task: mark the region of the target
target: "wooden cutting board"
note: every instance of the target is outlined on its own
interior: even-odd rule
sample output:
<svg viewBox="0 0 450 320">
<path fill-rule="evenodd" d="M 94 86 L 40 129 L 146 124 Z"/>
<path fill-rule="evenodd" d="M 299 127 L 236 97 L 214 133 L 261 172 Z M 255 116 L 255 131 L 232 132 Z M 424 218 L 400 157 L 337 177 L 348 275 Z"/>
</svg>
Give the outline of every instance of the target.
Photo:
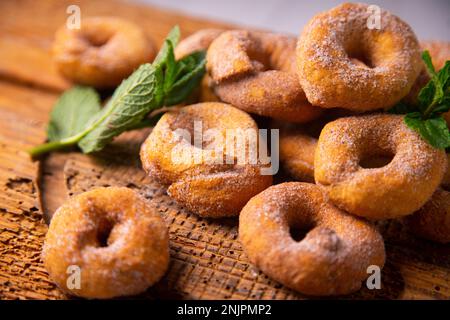
<svg viewBox="0 0 450 320">
<path fill-rule="evenodd" d="M 70 86 L 54 69 L 49 52 L 54 32 L 65 20 L 68 4 L 79 4 L 82 16 L 113 15 L 125 17 L 141 25 L 158 46 L 173 25 L 179 24 L 184 37 L 201 28 L 214 27 L 229 28 L 233 26 L 190 17 L 150 7 L 115 1 L 18 0 L 13 1 L 0 1 L 0 256 L 0 299 L 61 299 L 68 298 L 50 281 L 40 258 L 40 252 L 47 228 L 44 212 L 51 213 L 69 196 L 97 186 L 119 185 L 134 188 L 158 209 L 170 227 L 171 261 L 169 270 L 163 279 L 138 298 L 245 299 L 300 299 L 304 297 L 269 279 L 249 264 L 237 239 L 237 219 L 212 220 L 199 218 L 178 205 L 169 198 L 162 187 L 145 176 L 140 167 L 138 155 L 139 146 L 150 130 L 125 133 L 104 151 L 91 157 L 75 152 L 53 154 L 40 162 L 32 162 L 24 150 L 45 140 L 45 130 L 48 114 L 59 93 Z M 399 222 L 393 221 L 382 224 L 381 229 L 386 241 L 387 263 L 382 273 L 382 290 L 364 290 L 342 298 L 364 299 L 407 299 L 411 298 L 446 299 L 450 298 L 450 247 L 416 239 L 408 234 Z"/>
</svg>

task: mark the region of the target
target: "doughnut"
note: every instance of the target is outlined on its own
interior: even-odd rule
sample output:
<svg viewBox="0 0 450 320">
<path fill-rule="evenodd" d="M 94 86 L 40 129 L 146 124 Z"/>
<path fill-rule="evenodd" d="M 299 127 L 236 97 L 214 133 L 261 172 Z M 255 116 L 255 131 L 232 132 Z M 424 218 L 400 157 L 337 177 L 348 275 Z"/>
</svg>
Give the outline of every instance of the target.
<svg viewBox="0 0 450 320">
<path fill-rule="evenodd" d="M 382 268 L 385 261 L 385 252 L 383 239 L 376 229 L 366 221 L 345 213 L 328 202 L 322 188 L 313 184 L 298 182 L 286 182 L 269 188 L 252 198 L 242 210 L 239 219 L 239 238 L 250 262 L 267 275 L 286 286 L 305 294 L 315 296 L 341 295 L 351 293 L 360 289 L 362 282 L 368 277 L 367 268 L 372 265 Z M 301 230 L 307 233 L 302 240 L 296 241 L 294 230 Z"/>
<path fill-rule="evenodd" d="M 450 243 L 450 192 L 442 189 L 437 189 L 431 198 L 423 207 L 413 214 L 405 218 L 404 221 L 409 230 L 414 234 L 422 238 L 445 244 Z"/>
<path fill-rule="evenodd" d="M 340 107 L 357 111 L 367 111 L 391 107 L 407 95 L 420 72 L 422 67 L 419 44 L 411 28 L 399 18 L 384 10 L 381 11 L 381 29 L 370 29 L 366 26 L 371 14 L 367 4 L 345 3 L 326 12 L 316 15 L 305 27 L 299 38 L 297 46 L 297 63 L 300 82 L 309 102 L 314 105 L 326 108 Z M 365 64 L 354 63 L 351 58 L 359 60 Z"/>
<path fill-rule="evenodd" d="M 320 135 L 315 153 L 314 172 L 316 183 L 325 187 L 332 202 L 341 209 L 353 214 L 375 220 L 401 217 L 413 213 L 426 203 L 441 182 L 447 166 L 447 159 L 444 151 L 434 148 L 421 138 L 418 133 L 408 128 L 400 115 L 379 114 L 355 117 L 342 118 L 326 124 Z M 364 164 L 365 160 L 375 156 L 387 157 L 391 162 L 379 167 L 368 167 Z"/>
<path fill-rule="evenodd" d="M 238 215 L 240 211 L 250 198 L 270 186 L 272 182 L 272 176 L 261 174 L 262 165 L 258 161 L 252 162 L 249 157 L 239 160 L 238 153 L 242 151 L 247 155 L 254 149 L 248 140 L 238 142 L 238 136 L 242 136 L 237 130 L 258 133 L 258 127 L 252 118 L 244 112 L 230 105 L 214 102 L 191 105 L 174 111 L 166 112 L 159 121 L 141 147 L 140 157 L 144 170 L 155 180 L 168 187 L 167 191 L 170 196 L 193 212 L 203 217 L 225 217 Z M 233 131 L 237 133 L 235 137 L 230 140 L 237 148 L 228 148 L 229 144 L 224 144 L 226 134 Z M 199 147 L 192 143 L 192 136 L 200 136 L 200 132 L 204 135 L 203 144 Z M 214 129 L 222 139 L 209 138 L 207 133 L 210 129 Z M 195 129 L 195 122 L 202 123 L 202 129 Z M 184 134 L 189 133 L 189 137 L 184 136 L 178 131 L 183 129 Z"/>
<path fill-rule="evenodd" d="M 44 264 L 52 280 L 63 290 L 74 295 L 87 298 L 98 298 L 102 299 L 139 294 L 159 280 L 164 274 L 168 266 L 169 258 L 168 229 L 163 220 L 156 210 L 148 206 L 143 198 L 129 188 L 119 187 L 104 187 L 91 190 L 73 197 L 67 202 L 57 209 L 52 219 L 48 230 L 43 248 L 42 256 Z M 68 286 L 69 269 L 72 265 L 80 268 L 80 287 L 75 289 Z"/>
<path fill-rule="evenodd" d="M 175 56 L 177 60 L 181 59 L 186 56 L 194 52 L 198 51 L 207 50 L 214 39 L 216 39 L 225 30 L 221 29 L 203 29 L 196 32 L 188 37 L 184 39 L 179 43 L 175 49 Z M 212 80 L 206 73 L 202 80 L 200 87 L 198 91 L 198 102 L 212 102 L 221 100 L 215 95 L 212 89 Z"/>
<path fill-rule="evenodd" d="M 156 48 L 140 27 L 129 21 L 114 17 L 91 17 L 81 19 L 81 29 L 68 29 L 65 25 L 59 28 L 56 33 L 53 48 L 53 57 L 58 71 L 65 77 L 73 82 L 98 88 L 107 88 L 117 86 L 139 66 L 144 63 L 153 61 L 156 54 Z"/>
<path fill-rule="evenodd" d="M 231 104 L 247 112 L 282 120 L 301 123 L 310 121 L 320 115 L 322 109 L 314 107 L 308 103 L 299 83 L 295 63 L 295 39 L 278 34 L 238 30 L 224 32 L 212 42 L 207 52 L 207 71 L 213 81 L 214 91 L 221 100 Z"/>
</svg>

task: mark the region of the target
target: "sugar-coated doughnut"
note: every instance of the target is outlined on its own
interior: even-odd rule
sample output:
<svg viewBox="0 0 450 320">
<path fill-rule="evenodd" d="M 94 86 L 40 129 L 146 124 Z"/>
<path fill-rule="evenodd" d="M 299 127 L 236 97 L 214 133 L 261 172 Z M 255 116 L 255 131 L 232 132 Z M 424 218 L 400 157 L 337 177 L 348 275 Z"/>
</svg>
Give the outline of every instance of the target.
<svg viewBox="0 0 450 320">
<path fill-rule="evenodd" d="M 114 17 L 90 17 L 81 19 L 81 29 L 68 29 L 64 24 L 56 33 L 53 48 L 53 57 L 57 68 L 64 77 L 76 83 L 93 86 L 99 88 L 115 87 L 124 79 L 130 75 L 141 64 L 152 61 L 156 54 L 156 48 L 140 27 L 129 21 Z"/>
<path fill-rule="evenodd" d="M 371 14 L 367 4 L 345 3 L 326 12 L 316 15 L 305 27 L 299 39 L 297 47 L 297 58 L 298 72 L 301 85 L 310 103 L 321 107 L 328 108 L 340 107 L 357 111 L 367 111 L 391 107 L 408 94 L 421 69 L 420 47 L 415 35 L 410 27 L 399 18 L 384 10 L 380 11 L 381 17 L 380 29 L 367 27 Z M 356 63 L 351 58 L 355 58 L 365 63 Z"/>
<path fill-rule="evenodd" d="M 317 117 L 321 113 L 320 108 L 314 107 L 309 104 L 299 83 L 295 63 L 295 46 L 296 42 L 294 38 L 278 34 L 263 32 L 256 32 L 241 30 L 225 31 L 211 43 L 207 53 L 207 70 L 212 79 L 215 92 L 222 101 L 229 103 L 247 112 L 282 120 L 301 123 L 309 121 Z"/>
<path fill-rule="evenodd" d="M 325 187 L 331 200 L 334 204 L 350 213 L 372 219 L 380 219 L 395 218 L 410 214 L 422 207 L 440 184 L 447 166 L 447 159 L 444 151 L 432 147 L 429 143 L 422 139 L 418 133 L 408 128 L 403 120 L 403 116 L 382 114 L 354 117 L 342 118 L 327 124 L 321 132 L 315 154 L 315 179 L 317 183 Z M 376 156 L 393 156 L 392 160 L 386 165 L 376 168 L 364 168 L 364 160 Z"/>
<path fill-rule="evenodd" d="M 383 239 L 376 229 L 366 221 L 350 215 L 340 210 L 328 202 L 326 196 L 321 187 L 313 184 L 297 182 L 289 182 L 272 186 L 251 199 L 242 210 L 239 219 L 239 238 L 250 261 L 263 272 L 283 284 L 304 294 L 319 296 L 348 294 L 360 289 L 362 281 L 368 277 L 367 268 L 372 265 L 382 268 L 385 261 L 385 252 Z M 302 240 L 296 242 L 291 233 L 293 229 L 300 229 L 308 232 Z"/>
<path fill-rule="evenodd" d="M 52 280 L 63 290 L 77 296 L 88 298 L 110 298 L 120 296 L 134 295 L 142 292 L 159 280 L 164 274 L 168 266 L 169 258 L 168 230 L 162 218 L 156 210 L 151 208 L 139 195 L 129 188 L 116 187 L 97 188 L 73 197 L 56 211 L 51 221 L 43 249 L 42 257 L 46 268 Z M 72 267 L 79 268 L 79 287 L 74 283 L 75 287 L 69 286 L 68 282 Z"/>
<path fill-rule="evenodd" d="M 259 162 L 251 163 L 249 156 L 239 161 L 237 157 L 242 151 L 245 155 L 255 151 L 248 139 L 238 141 L 239 137 L 244 138 L 243 131 L 257 133 L 259 129 L 253 119 L 246 113 L 230 105 L 214 102 L 197 104 L 185 107 L 175 111 L 171 111 L 164 114 L 142 146 L 140 155 L 144 170 L 152 177 L 168 187 L 168 194 L 178 202 L 199 215 L 205 217 L 222 217 L 238 215 L 240 210 L 250 198 L 271 185 L 273 176 L 262 174 Z M 193 145 L 192 138 L 195 134 L 195 122 L 201 122 L 203 130 L 196 130 L 204 133 L 206 140 L 202 147 Z M 236 132 L 236 137 L 231 136 L 231 144 L 225 144 L 225 139 L 206 138 L 209 129 L 215 130 L 223 138 L 231 132 Z M 191 137 L 184 137 L 177 133 L 181 129 L 187 131 Z M 225 158 L 231 158 L 231 161 L 224 161 Z M 230 145 L 237 147 L 229 149 Z"/>
<path fill-rule="evenodd" d="M 450 192 L 442 189 L 438 189 L 427 203 L 415 213 L 405 218 L 404 221 L 409 230 L 416 235 L 422 238 L 445 244 L 450 242 Z"/>
</svg>

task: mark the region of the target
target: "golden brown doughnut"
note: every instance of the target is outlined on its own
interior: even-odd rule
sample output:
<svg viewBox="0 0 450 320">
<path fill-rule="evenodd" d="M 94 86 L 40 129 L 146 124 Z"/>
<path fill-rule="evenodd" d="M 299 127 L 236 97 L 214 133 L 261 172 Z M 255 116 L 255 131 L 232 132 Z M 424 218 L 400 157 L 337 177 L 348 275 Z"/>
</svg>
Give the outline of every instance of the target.
<svg viewBox="0 0 450 320">
<path fill-rule="evenodd" d="M 141 64 L 152 61 L 156 54 L 156 48 L 140 27 L 129 21 L 114 17 L 91 17 L 81 19 L 81 29 L 68 29 L 64 24 L 56 33 L 53 48 L 53 56 L 58 70 L 63 76 L 76 83 L 102 88 L 117 86 L 121 81 L 127 77 Z"/>
<path fill-rule="evenodd" d="M 289 182 L 272 186 L 251 199 L 241 212 L 239 220 L 239 238 L 250 261 L 269 276 L 285 285 L 302 293 L 319 296 L 348 294 L 360 289 L 362 281 L 368 277 L 367 268 L 372 265 L 382 268 L 385 261 L 385 252 L 383 239 L 376 229 L 367 222 L 347 214 L 329 203 L 322 189 L 318 185 L 298 182 Z M 308 232 L 301 241 L 296 241 L 291 234 L 292 229 L 301 229 Z"/>
<path fill-rule="evenodd" d="M 145 201 L 131 189 L 118 187 L 97 188 L 73 197 L 56 211 L 51 221 L 43 248 L 42 257 L 46 268 L 51 278 L 62 289 L 74 295 L 87 298 L 110 298 L 120 296 L 134 295 L 142 292 L 159 280 L 164 274 L 168 266 L 169 258 L 168 229 L 158 212 L 147 205 Z M 68 271 L 70 266 L 76 266 L 80 268 L 80 289 L 69 288 L 67 284 L 69 275 Z"/>
<path fill-rule="evenodd" d="M 305 92 L 309 102 L 320 107 L 329 108 L 340 107 L 357 111 L 367 111 L 391 107 L 408 94 L 422 67 L 419 44 L 411 28 L 403 21 L 385 10 L 381 10 L 381 29 L 369 29 L 367 25 L 370 14 L 367 4 L 345 3 L 326 12 L 316 15 L 305 27 L 299 39 L 297 47 L 297 59 L 298 71 L 301 85 Z M 363 61 L 365 65 L 353 63 L 352 58 Z"/>
<path fill-rule="evenodd" d="M 196 32 L 188 37 L 184 39 L 179 43 L 175 49 L 175 56 L 177 60 L 181 59 L 186 56 L 194 52 L 198 51 L 207 50 L 214 39 L 216 39 L 225 30 L 221 29 L 203 29 Z M 198 96 L 198 102 L 214 102 L 220 100 L 215 94 L 212 89 L 212 80 L 206 73 L 203 78 L 199 89 Z"/>
<path fill-rule="evenodd" d="M 313 107 L 308 103 L 299 83 L 295 65 L 295 39 L 278 34 L 237 30 L 224 32 L 212 42 L 207 53 L 207 70 L 213 81 L 215 92 L 222 101 L 229 103 L 245 111 L 282 120 L 301 123 L 309 121 L 317 117 L 321 113 L 320 108 Z"/>
<path fill-rule="evenodd" d="M 342 118 L 327 124 L 321 132 L 315 154 L 315 179 L 317 183 L 324 186 L 328 192 L 330 199 L 334 204 L 350 213 L 372 219 L 380 219 L 395 218 L 410 214 L 419 209 L 431 196 L 441 182 L 447 166 L 447 159 L 444 151 L 436 149 L 423 140 L 418 133 L 408 128 L 403 121 L 403 116 L 395 115 L 370 115 L 365 116 Z M 378 168 L 364 168 L 362 163 L 367 159 L 374 156 L 393 156 L 392 161 L 386 165 Z"/>
<path fill-rule="evenodd" d="M 404 221 L 406 225 L 410 230 L 414 234 L 425 239 L 445 244 L 450 242 L 450 192 L 441 189 L 437 189 L 431 198 L 423 207 L 413 214 L 405 218 Z"/>
<path fill-rule="evenodd" d="M 140 155 L 144 170 L 152 177 L 161 183 L 167 186 L 169 195 L 192 211 L 203 217 L 221 217 L 238 215 L 240 210 L 250 198 L 272 184 L 272 175 L 261 175 L 261 166 L 258 162 L 252 163 L 248 157 L 240 161 L 236 160 L 237 153 L 233 154 L 224 144 L 225 138 L 219 141 L 214 138 L 203 144 L 202 148 L 196 147 L 192 144 L 196 121 L 202 121 L 202 131 L 205 136 L 209 129 L 215 129 L 222 138 L 232 130 L 248 130 L 257 134 L 258 127 L 252 118 L 244 112 L 230 105 L 210 102 L 192 105 L 164 114 L 142 146 Z M 235 152 L 244 151 L 247 155 L 253 147 L 246 139 L 244 143 L 238 143 L 237 138 L 232 138 L 237 147 Z M 185 128 L 191 137 L 183 138 L 177 131 Z M 225 157 L 230 157 L 232 162 L 224 163 Z"/>
</svg>

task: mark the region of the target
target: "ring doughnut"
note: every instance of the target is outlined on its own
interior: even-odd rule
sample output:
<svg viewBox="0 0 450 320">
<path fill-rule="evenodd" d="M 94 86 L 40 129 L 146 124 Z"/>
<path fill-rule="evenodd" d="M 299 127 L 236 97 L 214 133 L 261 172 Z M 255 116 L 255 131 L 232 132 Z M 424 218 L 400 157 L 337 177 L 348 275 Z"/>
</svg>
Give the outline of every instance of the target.
<svg viewBox="0 0 450 320">
<path fill-rule="evenodd" d="M 272 184 L 272 175 L 261 175 L 262 166 L 258 163 L 252 164 L 247 157 L 242 161 L 236 161 L 236 156 L 224 143 L 225 139 L 206 139 L 208 143 L 199 148 L 192 144 L 192 136 L 196 135 L 195 122 L 202 121 L 202 132 L 207 135 L 208 130 L 213 129 L 223 138 L 232 130 L 249 130 L 257 133 L 258 127 L 252 118 L 244 112 L 227 104 L 212 102 L 210 103 L 201 103 L 181 108 L 177 111 L 168 112 L 164 114 L 142 146 L 140 155 L 144 170 L 152 177 L 164 185 L 168 186 L 168 194 L 181 204 L 202 217 L 222 217 L 238 215 L 240 211 L 250 198 L 265 189 Z M 248 140 L 243 143 L 238 143 L 236 136 L 233 143 L 237 150 L 244 150 L 246 155 L 250 152 L 251 146 Z M 191 135 L 186 138 L 177 133 L 182 128 Z M 231 162 L 223 161 L 231 155 Z"/>
<path fill-rule="evenodd" d="M 156 48 L 140 27 L 131 22 L 115 17 L 92 17 L 82 18 L 81 29 L 68 29 L 64 24 L 56 33 L 53 48 L 53 56 L 58 70 L 63 76 L 76 83 L 102 88 L 113 87 L 119 85 L 123 79 L 127 77 L 141 64 L 152 61 L 156 54 Z"/>
<path fill-rule="evenodd" d="M 342 118 L 327 124 L 321 132 L 315 154 L 315 182 L 324 186 L 328 192 L 331 201 L 340 208 L 350 213 L 371 219 L 382 219 L 395 218 L 410 214 L 422 207 L 440 184 L 447 166 L 447 159 L 444 151 L 433 148 L 416 133 L 405 125 L 402 116 L 381 114 L 356 117 Z M 364 160 L 374 156 L 384 156 L 392 159 L 388 164 L 377 168 L 364 168 Z"/>
<path fill-rule="evenodd" d="M 202 29 L 184 39 L 179 43 L 175 49 L 175 56 L 177 60 L 181 59 L 186 56 L 194 52 L 203 50 L 206 51 L 209 47 L 213 40 L 217 38 L 220 34 L 225 31 L 222 29 Z M 212 89 L 212 80 L 206 73 L 203 78 L 199 89 L 198 96 L 198 102 L 214 102 L 220 100 L 215 94 Z"/>
<path fill-rule="evenodd" d="M 321 187 L 313 184 L 297 182 L 287 182 L 270 187 L 250 200 L 241 212 L 239 220 L 239 238 L 250 261 L 270 277 L 291 288 L 305 294 L 318 296 L 347 294 L 358 290 L 363 280 L 367 278 L 367 268 L 372 265 L 382 268 L 385 261 L 385 252 L 383 239 L 376 229 L 368 222 L 345 213 L 327 202 Z M 298 228 L 307 231 L 306 236 L 301 241 L 295 241 L 291 230 Z"/>
<path fill-rule="evenodd" d="M 314 107 L 308 103 L 299 83 L 295 63 L 295 39 L 278 34 L 237 30 L 224 32 L 212 42 L 207 53 L 207 71 L 213 81 L 215 93 L 223 101 L 231 104 L 247 112 L 282 120 L 293 122 L 307 122 L 319 116 L 321 112 L 320 108 Z"/>
<path fill-rule="evenodd" d="M 142 292 L 159 280 L 164 274 L 168 266 L 169 258 L 168 230 L 163 220 L 156 210 L 152 210 L 141 197 L 129 188 L 116 187 L 97 188 L 73 197 L 56 211 L 52 219 L 46 237 L 42 255 L 45 266 L 50 276 L 60 288 L 74 295 L 87 298 L 110 298 L 119 296 L 134 295 Z M 76 266 L 80 268 L 80 289 L 67 288 L 68 272 L 70 266 Z"/>
<path fill-rule="evenodd" d="M 399 18 L 384 10 L 381 11 L 381 29 L 369 29 L 367 23 L 371 14 L 368 10 L 368 5 L 362 4 L 345 3 L 334 8 L 329 11 L 315 16 L 304 29 L 297 44 L 297 58 L 298 72 L 301 85 L 310 103 L 325 108 L 340 107 L 357 111 L 367 111 L 391 107 L 407 95 L 421 70 L 420 48 L 417 39 L 410 27 Z M 362 61 L 366 65 L 353 63 L 352 57 Z"/>
<path fill-rule="evenodd" d="M 445 244 L 450 242 L 450 192 L 441 189 L 437 189 L 431 198 L 423 207 L 413 214 L 405 218 L 404 222 L 411 232 L 422 238 Z"/>
</svg>

